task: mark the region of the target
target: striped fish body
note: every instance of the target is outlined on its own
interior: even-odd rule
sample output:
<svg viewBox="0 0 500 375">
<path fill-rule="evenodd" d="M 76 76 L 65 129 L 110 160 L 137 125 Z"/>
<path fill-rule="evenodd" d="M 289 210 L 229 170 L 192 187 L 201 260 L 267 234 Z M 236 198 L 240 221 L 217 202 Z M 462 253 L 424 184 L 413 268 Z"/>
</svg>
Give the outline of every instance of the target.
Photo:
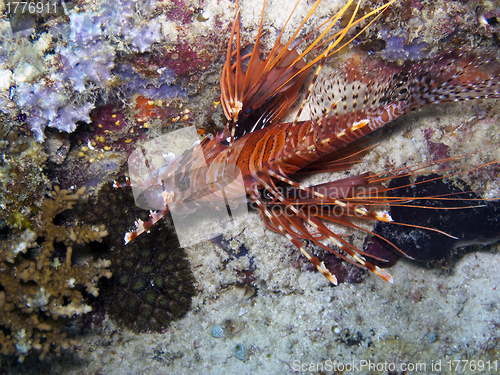
<svg viewBox="0 0 500 375">
<path fill-rule="evenodd" d="M 194 212 L 197 207 L 185 205 L 190 201 L 219 207 L 229 200 L 241 200 L 241 187 L 233 186 L 237 175 L 241 172 L 247 194 L 255 194 L 278 177 L 289 179 L 293 174 L 315 170 L 319 171 L 338 170 L 335 166 L 336 156 L 358 140 L 409 112 L 434 104 L 482 98 L 498 98 L 500 94 L 500 68 L 494 59 L 478 58 L 469 53 L 453 51 L 438 56 L 420 65 L 415 64 L 396 70 L 383 67 L 369 70 L 358 67 L 318 78 L 309 101 L 313 119 L 295 123 L 277 123 L 246 134 L 235 140 L 231 150 L 220 133 L 214 139 L 208 138 L 152 173 L 143 186 L 146 189 L 158 189 L 169 192 L 169 203 L 170 208 L 183 206 L 186 214 Z M 224 196 L 220 191 L 224 186 Z"/>
<path fill-rule="evenodd" d="M 438 56 L 422 64 L 412 64 L 408 69 L 404 67 L 395 73 L 394 69 L 382 68 L 369 71 L 356 68 L 348 72 L 344 71 L 318 79 L 310 99 L 311 115 L 315 119 L 296 123 L 284 123 L 266 127 L 245 135 L 235 141 L 231 155 L 228 160 L 228 147 L 213 140 L 202 145 L 208 165 L 229 162 L 235 164 L 243 173 L 246 186 L 254 185 L 258 189 L 264 188 L 255 176 L 268 170 L 281 171 L 282 175 L 288 177 L 311 166 L 320 160 L 327 158 L 334 160 L 335 153 L 340 152 L 359 139 L 373 132 L 405 114 L 434 104 L 483 98 L 500 98 L 500 65 L 493 59 L 475 57 L 470 53 L 454 51 Z M 337 102 L 326 116 L 324 112 Z"/>
<path fill-rule="evenodd" d="M 312 120 L 297 123 L 279 124 L 247 135 L 236 142 L 235 149 L 240 150 L 236 163 L 240 169 L 255 173 L 259 170 L 271 169 L 280 170 L 288 176 L 312 166 L 320 160 L 327 158 L 334 160 L 337 152 L 349 147 L 352 143 L 404 115 L 430 105 L 449 102 L 500 97 L 500 63 L 494 58 L 488 55 L 480 57 L 469 52 L 452 51 L 438 56 L 422 64 L 413 64 L 398 71 L 384 67 L 368 71 L 359 67 L 348 71 L 343 71 L 318 79 L 312 93 L 310 100 Z"/>
</svg>

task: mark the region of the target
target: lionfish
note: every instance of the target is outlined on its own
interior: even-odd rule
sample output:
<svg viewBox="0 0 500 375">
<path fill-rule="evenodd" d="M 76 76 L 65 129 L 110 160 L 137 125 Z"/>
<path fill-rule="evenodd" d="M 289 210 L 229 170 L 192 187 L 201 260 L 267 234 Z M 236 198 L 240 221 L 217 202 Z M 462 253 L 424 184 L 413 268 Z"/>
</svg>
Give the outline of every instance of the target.
<svg viewBox="0 0 500 375">
<path fill-rule="evenodd" d="M 423 63 L 404 66 L 396 71 L 382 68 L 341 70 L 323 77 L 319 75 L 326 59 L 348 44 L 374 22 L 395 0 L 361 16 L 360 3 L 350 0 L 334 15 L 301 40 L 298 36 L 322 0 L 316 0 L 288 42 L 283 42 L 282 30 L 272 48 L 266 55 L 259 49 L 263 33 L 264 4 L 258 33 L 252 51 L 247 54 L 240 41 L 240 27 L 238 2 L 221 78 L 221 100 L 227 120 L 224 130 L 214 137 L 208 137 L 150 174 L 146 180 L 133 182 L 151 199 L 161 197 L 164 208 L 150 214 L 150 221 L 135 221 L 136 229 L 125 235 L 125 244 L 147 230 L 172 209 L 182 207 L 184 213 L 194 212 L 201 206 L 219 207 L 240 196 L 241 192 L 234 184 L 234 175 L 242 173 L 247 200 L 256 206 L 267 227 L 289 239 L 332 284 L 337 284 L 337 279 L 318 258 L 309 252 L 304 243 L 311 242 L 345 260 L 368 270 L 392 284 L 393 278 L 387 272 L 369 262 L 367 258 L 382 260 L 355 247 L 326 226 L 325 222 L 340 224 L 377 235 L 354 224 L 352 217 L 382 222 L 394 222 L 389 214 L 377 211 L 377 207 L 397 204 L 410 198 L 391 198 L 382 182 L 388 179 L 370 172 L 314 186 L 305 186 L 293 180 L 293 175 L 344 170 L 360 159 L 361 151 L 356 141 L 408 113 L 432 104 L 483 98 L 499 98 L 500 94 L 498 67 L 493 59 L 474 57 L 473 53 L 457 51 L 446 52 Z M 296 101 L 307 78 L 315 68 L 314 75 L 294 120 L 286 123 L 280 122 L 285 113 Z M 298 121 L 307 103 L 311 109 L 310 120 Z M 348 14 L 346 26 L 336 33 L 331 30 Z M 408 175 L 433 163 L 425 163 L 404 172 Z M 404 251 L 393 245 L 403 256 Z"/>
</svg>

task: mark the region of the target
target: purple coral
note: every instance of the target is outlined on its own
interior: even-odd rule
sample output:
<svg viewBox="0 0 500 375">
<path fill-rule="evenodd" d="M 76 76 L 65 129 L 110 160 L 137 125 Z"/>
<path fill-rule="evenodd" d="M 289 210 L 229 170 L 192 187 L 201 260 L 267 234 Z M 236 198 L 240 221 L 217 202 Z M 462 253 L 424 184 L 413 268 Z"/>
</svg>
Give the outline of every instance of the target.
<svg viewBox="0 0 500 375">
<path fill-rule="evenodd" d="M 142 53 L 146 51 L 149 51 L 152 44 L 161 41 L 162 37 L 159 23 L 152 23 L 143 25 L 138 29 L 133 30 L 130 34 L 132 38 L 132 45 L 136 48 Z"/>
<path fill-rule="evenodd" d="M 13 99 L 26 115 L 26 119 L 39 142 L 44 140 L 44 130 L 47 126 L 68 132 L 75 131 L 77 121 L 90 121 L 89 114 L 94 107 L 95 94 L 90 93 L 88 83 L 93 82 L 92 90 L 99 89 L 104 90 L 111 79 L 115 61 L 117 43 L 122 37 L 125 44 L 142 52 L 149 50 L 152 44 L 163 40 L 160 21 L 156 19 L 151 20 L 144 24 L 137 24 L 145 20 L 133 18 L 135 7 L 140 7 L 145 16 L 153 12 L 155 6 L 147 3 L 141 5 L 131 1 L 120 2 L 112 1 L 103 3 L 97 11 L 91 9 L 78 13 L 74 10 L 68 14 L 69 20 L 69 32 L 60 24 L 55 25 L 50 34 L 65 42 L 56 46 L 55 51 L 61 64 L 57 66 L 53 64 L 54 59 L 47 59 L 44 63 L 49 63 L 36 78 L 28 76 L 13 84 Z"/>
<path fill-rule="evenodd" d="M 75 46 L 71 45 L 66 48 L 61 48 L 59 52 L 65 62 L 65 69 L 62 73 L 61 78 L 65 80 L 70 80 L 73 84 L 73 88 L 82 94 L 85 90 L 85 85 L 89 80 L 101 87 L 111 79 L 111 70 L 114 65 L 114 52 L 110 46 L 99 42 L 95 42 L 88 45 Z"/>
<path fill-rule="evenodd" d="M 15 86 L 14 99 L 18 105 L 27 116 L 27 120 L 38 141 L 41 142 L 45 139 L 44 130 L 46 126 L 53 127 L 61 131 L 71 132 L 75 130 L 77 121 L 89 121 L 89 113 L 94 107 L 94 99 L 90 94 L 80 98 L 77 93 L 85 93 L 87 82 L 92 81 L 97 87 L 102 88 L 111 78 L 111 70 L 114 65 L 115 51 L 108 43 L 102 40 L 102 31 L 99 17 L 73 12 L 69 15 L 70 23 L 70 30 L 67 43 L 57 46 L 55 51 L 63 62 L 55 72 L 45 71 L 41 78 L 33 82 L 26 78 Z M 56 28 L 53 33 L 58 33 Z"/>
<path fill-rule="evenodd" d="M 92 17 L 87 14 L 72 13 L 70 17 L 70 40 L 76 45 L 86 45 L 95 40 L 98 40 L 102 34 L 101 24 L 97 22 L 96 17 Z"/>
<path fill-rule="evenodd" d="M 164 99 L 176 97 L 183 97 L 187 95 L 187 92 L 180 87 L 174 84 L 177 77 L 175 73 L 170 69 L 166 67 L 157 69 L 158 77 L 154 77 L 149 79 L 138 73 L 130 65 L 121 63 L 114 70 L 115 73 L 120 75 L 123 82 L 121 89 L 126 95 L 130 97 L 136 94 L 152 99 Z"/>
<path fill-rule="evenodd" d="M 389 35 L 388 30 L 382 30 L 380 33 L 381 38 L 385 40 L 386 44 L 385 49 L 381 53 L 382 58 L 389 61 L 406 60 L 417 61 L 428 57 L 428 51 L 425 50 L 428 46 L 426 42 L 422 42 L 418 37 L 409 43 L 402 37 L 394 35 Z"/>
</svg>

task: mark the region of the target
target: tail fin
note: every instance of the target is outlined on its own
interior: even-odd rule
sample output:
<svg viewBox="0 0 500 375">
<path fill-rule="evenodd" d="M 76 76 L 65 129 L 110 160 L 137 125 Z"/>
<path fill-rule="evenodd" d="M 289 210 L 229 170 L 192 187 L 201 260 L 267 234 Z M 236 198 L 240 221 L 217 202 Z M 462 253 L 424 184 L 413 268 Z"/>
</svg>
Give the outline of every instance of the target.
<svg viewBox="0 0 500 375">
<path fill-rule="evenodd" d="M 398 104 L 399 112 L 396 117 L 431 104 L 485 98 L 500 98 L 500 58 L 488 53 L 455 50 L 443 53 L 420 64 L 412 63 L 399 68 L 380 66 L 372 61 L 364 61 L 359 65 L 327 75 L 319 76 L 308 102 L 310 107 L 312 120 L 319 122 L 322 117 L 333 116 L 337 119 L 347 114 L 355 121 L 365 118 L 367 113 L 375 113 L 381 108 L 394 103 Z"/>
<path fill-rule="evenodd" d="M 422 64 L 413 65 L 408 69 L 404 69 L 400 72 L 393 75 L 392 80 L 380 102 L 390 103 L 396 101 L 402 102 L 407 111 L 412 111 L 431 104 L 487 98 L 500 98 L 500 59 L 492 55 L 473 53 L 469 51 L 450 51 L 439 55 Z"/>
</svg>

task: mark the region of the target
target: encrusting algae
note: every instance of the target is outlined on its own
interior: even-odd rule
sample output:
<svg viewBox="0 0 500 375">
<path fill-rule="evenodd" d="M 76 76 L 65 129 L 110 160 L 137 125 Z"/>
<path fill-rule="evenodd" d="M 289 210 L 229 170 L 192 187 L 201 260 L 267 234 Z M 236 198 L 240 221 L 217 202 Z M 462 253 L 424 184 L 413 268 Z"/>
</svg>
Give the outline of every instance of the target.
<svg viewBox="0 0 500 375">
<path fill-rule="evenodd" d="M 73 249 L 71 245 L 99 241 L 108 234 L 103 225 L 95 226 L 81 224 L 71 227 L 53 224 L 54 219 L 59 213 L 72 208 L 84 192 L 85 186 L 74 192 L 67 190 L 60 190 L 56 185 L 50 199 L 45 200 L 32 229 L 20 231 L 0 244 L 0 332 L 0 353 L 7 356 L 18 356 L 19 362 L 23 361 L 26 355 L 33 351 L 39 352 L 39 358 L 43 359 L 53 346 L 57 355 L 62 350 L 78 344 L 78 341 L 68 338 L 62 329 L 68 321 L 63 319 L 90 312 L 92 308 L 84 302 L 84 295 L 76 286 L 83 285 L 87 293 L 98 296 L 97 280 L 102 277 L 110 278 L 112 274 L 108 269 L 110 260 L 86 261 L 76 265 L 71 261 Z M 61 261 L 54 255 L 56 242 L 67 246 L 65 259 Z M 39 246 L 37 239 L 44 239 Z"/>
</svg>

